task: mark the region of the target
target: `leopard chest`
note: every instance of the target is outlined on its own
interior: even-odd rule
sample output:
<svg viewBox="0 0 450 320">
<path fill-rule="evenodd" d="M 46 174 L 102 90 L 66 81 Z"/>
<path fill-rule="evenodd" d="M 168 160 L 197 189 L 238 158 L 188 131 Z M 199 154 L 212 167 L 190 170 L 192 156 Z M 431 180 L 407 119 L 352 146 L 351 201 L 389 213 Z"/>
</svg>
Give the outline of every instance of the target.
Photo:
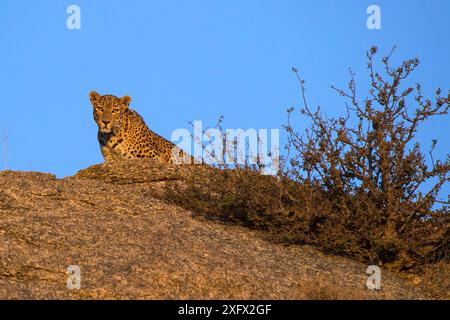
<svg viewBox="0 0 450 320">
<path fill-rule="evenodd" d="M 100 133 L 98 137 L 99 142 L 102 149 L 107 149 L 112 156 L 116 159 L 119 160 L 124 157 L 126 149 L 125 146 L 125 138 L 120 135 L 116 136 L 109 134 L 104 134 Z"/>
</svg>

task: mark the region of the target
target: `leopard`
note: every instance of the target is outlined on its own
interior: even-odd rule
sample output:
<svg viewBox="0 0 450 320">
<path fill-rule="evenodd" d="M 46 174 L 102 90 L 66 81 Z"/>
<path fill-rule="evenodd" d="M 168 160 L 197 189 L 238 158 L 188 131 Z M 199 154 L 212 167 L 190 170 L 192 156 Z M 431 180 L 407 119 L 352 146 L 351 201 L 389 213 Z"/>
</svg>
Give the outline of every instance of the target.
<svg viewBox="0 0 450 320">
<path fill-rule="evenodd" d="M 147 158 L 156 159 L 163 163 L 184 164 L 194 164 L 195 159 L 191 155 L 160 135 L 149 129 L 142 116 L 134 110 L 129 107 L 132 98 L 128 95 L 120 97 L 110 94 L 102 95 L 92 90 L 89 94 L 90 102 L 93 107 L 93 117 L 98 127 L 98 132 L 97 136 L 101 152 L 105 162 Z"/>
</svg>

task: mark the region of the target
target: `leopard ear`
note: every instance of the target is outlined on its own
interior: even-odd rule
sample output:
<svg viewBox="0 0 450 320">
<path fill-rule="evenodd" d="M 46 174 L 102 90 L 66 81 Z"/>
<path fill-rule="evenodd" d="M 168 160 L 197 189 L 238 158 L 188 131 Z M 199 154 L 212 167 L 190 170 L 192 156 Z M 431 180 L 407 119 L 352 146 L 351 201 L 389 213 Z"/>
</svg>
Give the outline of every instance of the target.
<svg viewBox="0 0 450 320">
<path fill-rule="evenodd" d="M 121 103 L 127 107 L 128 107 L 131 101 L 131 97 L 127 95 L 125 96 L 124 96 L 121 98 L 120 99 Z"/>
<path fill-rule="evenodd" d="M 99 99 L 100 95 L 100 94 L 94 91 L 91 91 L 89 94 L 90 99 L 91 103 L 93 103 Z"/>
</svg>

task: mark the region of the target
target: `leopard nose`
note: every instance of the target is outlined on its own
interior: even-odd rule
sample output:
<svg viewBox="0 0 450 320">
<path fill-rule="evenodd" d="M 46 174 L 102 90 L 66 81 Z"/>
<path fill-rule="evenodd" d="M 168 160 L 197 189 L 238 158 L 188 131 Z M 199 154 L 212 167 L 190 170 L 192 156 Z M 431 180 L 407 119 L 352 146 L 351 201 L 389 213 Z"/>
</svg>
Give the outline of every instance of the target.
<svg viewBox="0 0 450 320">
<path fill-rule="evenodd" d="M 105 124 L 103 125 L 107 125 L 112 121 L 108 120 L 103 120 L 101 121 Z"/>
</svg>

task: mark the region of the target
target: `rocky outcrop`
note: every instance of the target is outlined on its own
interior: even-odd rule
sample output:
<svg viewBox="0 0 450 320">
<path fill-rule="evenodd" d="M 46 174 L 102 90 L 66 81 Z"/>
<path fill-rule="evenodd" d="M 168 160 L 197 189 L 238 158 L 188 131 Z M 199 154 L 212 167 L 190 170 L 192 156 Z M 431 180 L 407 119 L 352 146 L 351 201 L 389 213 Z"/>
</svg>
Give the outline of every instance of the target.
<svg viewBox="0 0 450 320">
<path fill-rule="evenodd" d="M 319 287 L 333 288 L 344 299 L 350 291 L 360 298 L 387 298 L 414 299 L 422 297 L 422 292 L 397 276 L 386 271 L 382 272 L 382 290 L 376 292 L 366 289 L 367 266 L 346 258 L 328 255 L 308 246 L 285 246 L 266 241 L 254 231 L 242 227 L 211 221 L 197 217 L 190 212 L 169 203 L 164 198 L 164 186 L 170 183 L 183 184 L 183 176 L 213 169 L 194 166 L 170 166 L 147 160 L 96 165 L 81 171 L 76 176 L 59 179 L 49 173 L 0 171 L 0 299 L 186 299 L 284 299 L 313 298 Z M 79 266 L 81 273 L 80 289 L 68 289 L 67 284 L 69 264 Z"/>
</svg>

